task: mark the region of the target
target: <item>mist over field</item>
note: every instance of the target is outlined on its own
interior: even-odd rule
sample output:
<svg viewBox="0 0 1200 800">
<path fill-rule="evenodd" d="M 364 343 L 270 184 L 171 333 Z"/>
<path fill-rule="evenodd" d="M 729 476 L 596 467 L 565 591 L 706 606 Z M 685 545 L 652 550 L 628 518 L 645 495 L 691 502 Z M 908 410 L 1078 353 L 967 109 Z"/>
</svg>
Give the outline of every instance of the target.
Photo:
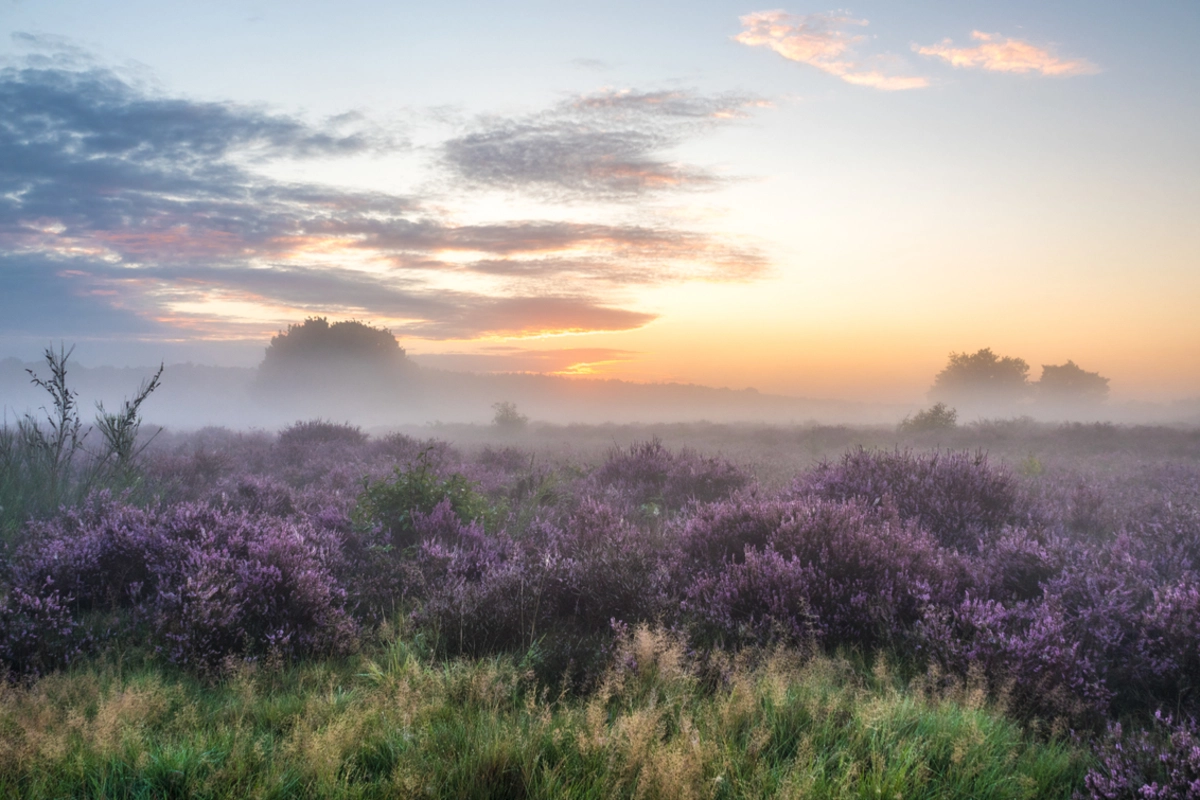
<svg viewBox="0 0 1200 800">
<path fill-rule="evenodd" d="M 161 385 L 142 411 L 149 422 L 184 431 L 207 426 L 277 429 L 301 419 L 324 418 L 379 429 L 442 423 L 488 425 L 493 421 L 495 403 L 511 402 L 532 422 L 559 425 L 686 423 L 751 423 L 777 425 L 836 424 L 894 426 L 933 404 L 938 395 L 934 386 L 923 403 L 895 403 L 800 397 L 673 383 L 647 383 L 529 373 L 474 373 L 421 366 L 420 358 L 402 357 L 398 364 L 383 366 L 346 354 L 322 358 L 272 377 L 269 367 L 225 367 L 197 364 L 166 364 Z M 1125 424 L 1200 424 L 1200 398 L 1163 403 L 1119 402 L 1084 395 L 1011 397 L 990 389 L 986 383 L 952 397 L 960 423 L 1023 417 L 1045 423 L 1106 422 Z M 72 385 L 85 408 L 100 402 L 113 408 L 155 372 L 157 367 L 86 367 L 73 360 L 69 364 Z M 46 362 L 0 359 L 0 404 L 11 419 L 39 408 L 47 402 L 43 392 L 31 380 L 31 375 L 45 375 Z"/>
</svg>

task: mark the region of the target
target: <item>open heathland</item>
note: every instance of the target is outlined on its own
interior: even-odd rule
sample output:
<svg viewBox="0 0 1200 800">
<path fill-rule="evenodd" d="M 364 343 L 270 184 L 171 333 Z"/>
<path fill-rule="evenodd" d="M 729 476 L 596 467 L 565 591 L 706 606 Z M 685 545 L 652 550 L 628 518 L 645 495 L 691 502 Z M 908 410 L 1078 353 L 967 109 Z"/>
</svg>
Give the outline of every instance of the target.
<svg viewBox="0 0 1200 800">
<path fill-rule="evenodd" d="M 7 429 L 0 443 L 4 559 L 0 590 L 0 793 L 12 797 L 371 796 L 492 797 L 1195 797 L 1200 786 L 1200 434 L 1195 430 L 991 421 L 929 430 L 827 427 L 666 426 L 642 427 L 465 426 L 370 435 L 351 425 L 310 419 L 273 433 L 216 429 L 164 434 L 117 463 L 85 449 L 53 462 L 26 431 Z"/>
</svg>

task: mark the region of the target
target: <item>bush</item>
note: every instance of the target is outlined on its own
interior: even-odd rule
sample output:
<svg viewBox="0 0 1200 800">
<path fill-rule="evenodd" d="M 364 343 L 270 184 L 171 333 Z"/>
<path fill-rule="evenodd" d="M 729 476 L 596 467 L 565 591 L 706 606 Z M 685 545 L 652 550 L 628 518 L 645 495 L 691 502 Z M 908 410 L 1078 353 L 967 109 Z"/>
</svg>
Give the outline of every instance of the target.
<svg viewBox="0 0 1200 800">
<path fill-rule="evenodd" d="M 1064 566 L 1066 543 L 1058 542 L 1049 545 L 1025 528 L 1005 528 L 996 538 L 986 543 L 974 561 L 976 584 L 987 593 L 989 598 L 1007 602 L 1040 599 L 1043 595 L 1046 583 L 1060 574 Z"/>
<path fill-rule="evenodd" d="M 729 644 L 761 643 L 776 630 L 792 639 L 808 631 L 824 645 L 866 647 L 904 642 L 930 602 L 943 602 L 960 591 L 966 573 L 954 557 L 940 552 L 935 542 L 917 527 L 876 512 L 856 502 L 842 503 L 809 499 L 796 501 L 743 501 L 720 504 L 684 528 L 682 543 L 686 606 L 691 617 L 700 621 L 702 630 Z M 738 535 L 745 536 L 741 554 L 735 550 Z"/>
<path fill-rule="evenodd" d="M 480 521 L 491 526 L 499 521 L 500 512 L 492 508 L 485 497 L 477 492 L 465 477 L 456 473 L 444 478 L 431 468 L 423 452 L 416 463 L 405 470 L 397 467 L 391 480 L 371 481 L 365 479 L 354 514 L 358 524 L 380 526 L 392 547 L 403 549 L 420 543 L 414 521 L 415 515 L 427 515 L 444 501 L 449 501 L 451 508 L 462 522 Z"/>
<path fill-rule="evenodd" d="M 319 529 L 306 522 L 183 503 L 161 513 L 146 512 L 99 495 L 82 510 L 36 527 L 13 568 L 14 597 L 35 599 L 14 607 L 24 616 L 93 611 L 121 612 L 126 625 L 148 620 L 155 645 L 171 662 L 208 671 L 228 657 L 256 657 L 272 653 L 284 656 L 341 652 L 351 645 L 355 629 L 344 609 L 346 593 L 336 578 L 343 562 L 342 542 L 337 532 Z"/>
<path fill-rule="evenodd" d="M 42 586 L 52 586 L 70 598 L 70 606 L 79 611 L 110 611 L 139 608 L 155 599 L 164 579 L 176 572 L 176 564 L 182 556 L 182 543 L 165 538 L 158 515 L 113 499 L 106 491 L 95 495 L 79 510 L 69 510 L 54 520 L 32 526 L 26 543 L 14 558 L 13 579 L 15 584 L 32 593 Z"/>
<path fill-rule="evenodd" d="M 1005 470 L 991 466 L 985 454 L 953 453 L 916 454 L 909 450 L 875 451 L 860 447 L 845 454 L 839 463 L 824 462 L 794 483 L 793 494 L 811 494 L 835 500 L 859 499 L 869 504 L 880 504 L 889 497 L 902 518 L 915 520 L 932 533 L 943 545 L 970 552 L 977 551 L 980 538 L 997 533 L 1004 525 L 1029 523 L 1031 513 L 1021 499 L 1016 480 Z"/>
<path fill-rule="evenodd" d="M 929 408 L 919 411 L 914 415 L 905 417 L 898 427 L 901 432 L 918 433 L 952 430 L 957 427 L 957 411 L 944 403 L 938 402 Z"/>
<path fill-rule="evenodd" d="M 213 670 L 229 658 L 286 657 L 343 653 L 353 645 L 356 628 L 344 609 L 346 592 L 335 580 L 331 566 L 340 556 L 337 539 L 300 522 L 181 506 L 163 522 L 166 537 L 185 546 L 173 573 L 160 583 L 153 621 L 158 648 L 171 662 L 203 670 Z"/>
<path fill-rule="evenodd" d="M 360 428 L 349 423 L 339 424 L 319 419 L 304 421 L 298 421 L 280 431 L 278 441 L 282 448 L 299 448 L 328 445 L 361 446 L 367 442 L 368 437 Z"/>
<path fill-rule="evenodd" d="M 1157 711 L 1154 716 L 1150 730 L 1142 730 L 1126 736 L 1120 723 L 1111 723 L 1105 740 L 1099 748 L 1100 765 L 1088 773 L 1085 779 L 1086 796 L 1098 800 L 1174 800 L 1200 797 L 1200 728 L 1194 718 L 1182 719 L 1177 722 L 1171 715 Z"/>
<path fill-rule="evenodd" d="M 32 678 L 66 666 L 82 653 L 87 641 L 79 632 L 79 628 L 70 611 L 69 603 L 49 583 L 36 594 L 15 586 L 0 598 L 0 679 L 21 677 Z"/>
<path fill-rule="evenodd" d="M 690 501 L 711 502 L 723 499 L 750 483 L 750 477 L 730 462 L 718 457 L 705 457 L 687 448 L 675 453 L 667 449 L 658 438 L 610 451 L 606 460 L 591 476 L 592 485 L 605 493 L 606 497 L 630 510 L 653 516 L 664 511 L 678 511 Z"/>
<path fill-rule="evenodd" d="M 270 476 L 264 475 L 242 475 L 233 479 L 220 482 L 208 497 L 211 504 L 233 510 L 240 510 L 255 514 L 266 514 L 274 516 L 289 516 L 297 511 L 296 493 L 290 486 Z"/>
<path fill-rule="evenodd" d="M 416 619 L 437 633 L 447 653 L 476 656 L 535 647 L 539 676 L 552 684 L 566 677 L 578 687 L 598 676 L 613 635 L 613 620 L 634 623 L 653 620 L 667 610 L 667 579 L 661 564 L 661 543 L 623 520 L 614 510 L 597 502 L 585 502 L 561 528 L 544 522 L 535 524 L 520 543 L 493 537 L 480 538 L 476 529 L 450 548 L 427 537 L 422 557 L 443 569 L 429 578 L 434 589 Z"/>
<path fill-rule="evenodd" d="M 529 420 L 527 416 L 519 412 L 516 405 L 509 401 L 502 401 L 493 404 L 494 416 L 492 421 L 494 425 L 501 429 L 511 431 L 517 431 L 525 428 Z"/>
<path fill-rule="evenodd" d="M 1020 719 L 1062 723 L 1071 728 L 1095 729 L 1106 718 L 1113 695 L 1098 664 L 1094 663 L 1067 616 L 1045 603 L 1018 603 L 1008 607 L 996 601 L 967 597 L 956 608 L 930 607 L 920 627 L 923 649 L 944 669 L 960 677 L 976 672 L 987 677 L 993 690 L 1004 697 L 1009 712 Z"/>
</svg>

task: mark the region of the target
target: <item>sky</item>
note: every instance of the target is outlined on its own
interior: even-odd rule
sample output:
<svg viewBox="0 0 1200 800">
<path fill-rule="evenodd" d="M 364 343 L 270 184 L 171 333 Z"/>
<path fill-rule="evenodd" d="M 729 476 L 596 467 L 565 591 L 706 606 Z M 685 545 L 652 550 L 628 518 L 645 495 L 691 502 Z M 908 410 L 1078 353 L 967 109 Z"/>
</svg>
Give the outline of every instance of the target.
<svg viewBox="0 0 1200 800">
<path fill-rule="evenodd" d="M 950 353 L 989 348 L 1039 367 L 1069 360 L 1110 378 L 1113 399 L 1163 401 L 1200 395 L 1200 64 L 1200 2 L 870 2 L 843 9 L 744 2 L 302 2 L 0 0 L 0 354 L 33 359 L 49 342 L 72 344 L 84 364 L 257 364 L 271 335 L 312 315 L 387 326 L 419 363 L 451 369 L 532 372 L 725 386 L 792 395 L 919 403 Z"/>
</svg>

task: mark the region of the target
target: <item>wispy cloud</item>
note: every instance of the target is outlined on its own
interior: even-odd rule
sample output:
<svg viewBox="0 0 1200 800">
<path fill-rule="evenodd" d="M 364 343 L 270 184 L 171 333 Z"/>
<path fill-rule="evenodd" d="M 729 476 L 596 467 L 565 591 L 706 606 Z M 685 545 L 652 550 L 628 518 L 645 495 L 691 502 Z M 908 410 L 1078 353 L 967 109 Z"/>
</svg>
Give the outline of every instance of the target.
<svg viewBox="0 0 1200 800">
<path fill-rule="evenodd" d="M 821 13 L 806 15 L 793 15 L 780 10 L 754 12 L 740 18 L 744 30 L 734 38 L 744 45 L 767 47 L 789 60 L 810 65 L 852 84 L 890 91 L 924 88 L 930 84 L 927 78 L 903 73 L 891 59 L 883 57 L 860 59 L 854 55 L 855 46 L 864 41 L 865 37 L 856 31 L 868 25 L 868 20 L 855 18 L 839 13 Z"/>
<path fill-rule="evenodd" d="M 633 360 L 639 354 L 634 351 L 611 348 L 574 348 L 534 349 L 504 346 L 482 348 L 480 352 L 466 352 L 418 354 L 415 360 L 424 365 L 455 370 L 479 372 L 513 372 L 567 375 L 592 375 L 603 371 L 605 365 Z"/>
<path fill-rule="evenodd" d="M 700 167 L 666 159 L 665 153 L 673 147 L 719 123 L 746 116 L 750 108 L 765 104 L 759 97 L 737 94 L 706 96 L 684 91 L 643 92 L 623 90 L 598 92 L 566 100 L 546 112 L 515 118 L 488 117 L 479 121 L 473 130 L 444 144 L 445 163 L 463 180 L 473 185 L 537 191 L 550 195 L 596 199 L 624 199 L 649 193 L 713 187 L 720 178 Z"/>
<path fill-rule="evenodd" d="M 769 266 L 756 247 L 664 224 L 609 224 L 516 218 L 483 224 L 456 223 L 451 209 L 414 197 L 281 181 L 253 170 L 263 160 L 386 154 L 406 146 L 402 138 L 349 118 L 313 124 L 256 107 L 198 102 L 158 94 L 92 63 L 64 69 L 58 60 L 38 59 L 0 70 L 0 326 L 0 334 L 62 336 L 86 323 L 118 336 L 170 336 L 172 331 L 217 338 L 260 335 L 283 321 L 314 312 L 385 321 L 400 335 L 442 339 L 626 330 L 644 325 L 657 317 L 630 302 L 632 286 L 697 280 L 740 281 L 760 276 Z M 743 111 L 741 101 L 668 93 L 611 93 L 584 96 L 546 113 L 551 122 L 573 113 L 584 119 L 642 120 L 610 128 L 675 142 L 684 128 Z M 667 170 L 644 150 L 632 149 L 626 161 L 652 172 Z M 571 186 L 569 167 L 550 179 Z M 599 182 L 620 185 L 613 170 Z M 472 161 L 486 173 L 487 158 Z"/>
<path fill-rule="evenodd" d="M 951 39 L 946 39 L 939 44 L 924 46 L 913 45 L 918 54 L 942 58 L 954 67 L 983 69 L 990 71 L 1020 73 L 1036 72 L 1048 76 L 1062 77 L 1094 74 L 1099 72 L 1099 66 L 1083 58 L 1068 59 L 1060 58 L 1045 48 L 1020 39 L 1006 38 L 998 34 L 973 31 L 970 38 L 979 44 L 969 47 L 955 47 Z"/>
</svg>

